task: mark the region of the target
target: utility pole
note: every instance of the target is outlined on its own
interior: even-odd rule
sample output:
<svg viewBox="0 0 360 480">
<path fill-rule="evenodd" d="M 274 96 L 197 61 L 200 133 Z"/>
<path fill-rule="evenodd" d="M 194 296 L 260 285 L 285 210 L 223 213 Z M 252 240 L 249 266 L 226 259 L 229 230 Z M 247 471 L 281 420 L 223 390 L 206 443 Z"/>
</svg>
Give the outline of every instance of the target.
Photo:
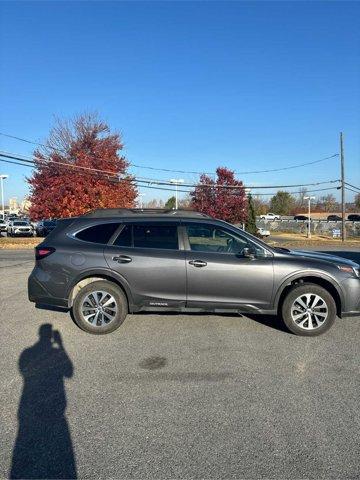
<svg viewBox="0 0 360 480">
<path fill-rule="evenodd" d="M 2 212 L 3 220 L 5 217 L 5 212 L 4 195 L 4 191 L 3 180 L 9 177 L 8 176 L 8 175 L 1 174 L 0 176 L 1 188 L 1 196 L 2 208 Z"/>
<path fill-rule="evenodd" d="M 342 242 L 344 242 L 346 238 L 345 223 L 345 183 L 344 162 L 344 158 L 343 139 L 343 135 L 341 131 L 340 134 L 340 146 L 341 168 L 341 194 L 342 216 Z"/>
<path fill-rule="evenodd" d="M 316 198 L 313 196 L 304 196 L 304 199 L 307 200 L 308 200 L 308 235 L 307 233 L 308 238 L 311 238 L 311 200 Z"/>
</svg>

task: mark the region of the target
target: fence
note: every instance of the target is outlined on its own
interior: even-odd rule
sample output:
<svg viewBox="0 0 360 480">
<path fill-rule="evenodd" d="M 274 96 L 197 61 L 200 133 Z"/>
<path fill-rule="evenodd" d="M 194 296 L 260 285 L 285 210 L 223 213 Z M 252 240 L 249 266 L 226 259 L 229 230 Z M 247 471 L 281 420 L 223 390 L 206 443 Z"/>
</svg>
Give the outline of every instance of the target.
<svg viewBox="0 0 360 480">
<path fill-rule="evenodd" d="M 289 233 L 295 233 L 306 234 L 308 227 L 308 221 L 293 220 L 285 219 L 273 221 L 271 220 L 264 220 L 257 217 L 256 225 L 271 231 Z M 315 234 L 329 236 L 333 237 L 333 230 L 341 230 L 342 222 L 338 221 L 314 220 L 312 218 L 310 226 L 312 234 Z M 346 235 L 349 237 L 360 237 L 360 222 L 345 221 Z"/>
</svg>

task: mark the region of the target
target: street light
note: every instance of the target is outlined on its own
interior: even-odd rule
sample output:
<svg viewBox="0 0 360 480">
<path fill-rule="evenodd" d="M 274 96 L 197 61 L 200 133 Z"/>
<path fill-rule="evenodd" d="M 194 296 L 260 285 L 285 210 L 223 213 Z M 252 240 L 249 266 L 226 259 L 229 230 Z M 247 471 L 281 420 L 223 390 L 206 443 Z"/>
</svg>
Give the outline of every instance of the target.
<svg viewBox="0 0 360 480">
<path fill-rule="evenodd" d="M 185 182 L 184 181 L 183 179 L 170 179 L 170 183 L 175 185 L 175 208 L 177 211 L 178 207 L 178 185 Z"/>
<path fill-rule="evenodd" d="M 143 204 L 142 197 L 146 196 L 146 193 L 140 193 L 139 192 L 138 197 L 140 197 L 139 201 L 140 207 L 140 209 L 143 209 Z"/>
<path fill-rule="evenodd" d="M 308 238 L 311 238 L 311 200 L 316 198 L 314 197 L 316 196 L 304 196 L 304 199 L 307 200 L 308 200 L 308 234 Z"/>
<path fill-rule="evenodd" d="M 3 220 L 5 217 L 5 212 L 4 197 L 4 193 L 3 180 L 9 177 L 9 175 L 4 174 L 0 174 L 1 188 L 1 194 L 2 206 L 2 210 Z"/>
</svg>

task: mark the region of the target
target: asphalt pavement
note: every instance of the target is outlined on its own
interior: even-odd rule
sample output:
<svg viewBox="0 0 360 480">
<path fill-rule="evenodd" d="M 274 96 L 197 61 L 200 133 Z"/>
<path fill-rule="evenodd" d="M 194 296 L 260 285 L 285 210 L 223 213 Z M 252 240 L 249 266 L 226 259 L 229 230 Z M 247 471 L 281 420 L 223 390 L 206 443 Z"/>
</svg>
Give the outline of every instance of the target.
<svg viewBox="0 0 360 480">
<path fill-rule="evenodd" d="M 270 317 L 251 318 L 231 315 L 130 315 L 119 330 L 108 336 L 93 336 L 80 331 L 66 313 L 40 310 L 27 300 L 26 280 L 33 264 L 33 251 L 4 251 L 0 252 L 1 300 L 0 343 L 0 477 L 25 478 L 244 478 L 304 479 L 309 478 L 359 478 L 359 359 L 360 317 L 338 320 L 332 329 L 324 335 L 312 339 L 297 337 L 286 332 L 279 321 Z"/>
</svg>

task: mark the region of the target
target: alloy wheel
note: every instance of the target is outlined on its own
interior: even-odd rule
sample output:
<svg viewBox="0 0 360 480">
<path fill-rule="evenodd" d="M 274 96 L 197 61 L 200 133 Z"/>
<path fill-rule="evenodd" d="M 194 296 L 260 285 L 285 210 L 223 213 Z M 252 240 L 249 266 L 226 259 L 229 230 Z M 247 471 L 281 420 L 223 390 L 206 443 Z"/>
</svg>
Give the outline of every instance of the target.
<svg viewBox="0 0 360 480">
<path fill-rule="evenodd" d="M 113 295 L 105 291 L 93 291 L 86 296 L 82 302 L 81 311 L 83 318 L 93 326 L 100 327 L 107 325 L 115 319 L 117 314 L 118 308 L 116 301 Z"/>
<path fill-rule="evenodd" d="M 322 326 L 328 317 L 328 307 L 324 299 L 320 295 L 309 293 L 305 293 L 296 298 L 291 307 L 291 315 L 292 319 L 297 326 L 305 330 L 313 330 Z"/>
</svg>

